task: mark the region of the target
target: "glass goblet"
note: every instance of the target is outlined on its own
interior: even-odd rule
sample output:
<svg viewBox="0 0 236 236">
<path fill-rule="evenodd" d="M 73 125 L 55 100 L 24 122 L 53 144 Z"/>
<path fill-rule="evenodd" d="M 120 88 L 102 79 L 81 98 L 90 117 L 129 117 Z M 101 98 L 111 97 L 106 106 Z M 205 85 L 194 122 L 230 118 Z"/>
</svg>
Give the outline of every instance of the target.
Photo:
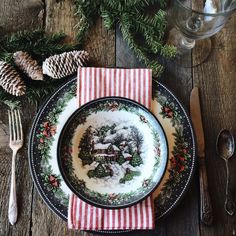
<svg viewBox="0 0 236 236">
<path fill-rule="evenodd" d="M 208 38 L 215 34 L 222 29 L 236 7 L 236 0 L 173 0 L 169 9 L 168 14 L 170 20 L 174 27 L 170 32 L 168 42 L 169 43 L 177 47 L 177 57 L 182 60 L 182 56 L 187 53 L 196 46 L 197 40 Z M 210 52 L 211 46 L 211 41 L 209 40 L 203 44 L 197 49 L 202 51 L 198 53 L 198 59 L 195 64 L 201 64 L 208 56 Z"/>
</svg>

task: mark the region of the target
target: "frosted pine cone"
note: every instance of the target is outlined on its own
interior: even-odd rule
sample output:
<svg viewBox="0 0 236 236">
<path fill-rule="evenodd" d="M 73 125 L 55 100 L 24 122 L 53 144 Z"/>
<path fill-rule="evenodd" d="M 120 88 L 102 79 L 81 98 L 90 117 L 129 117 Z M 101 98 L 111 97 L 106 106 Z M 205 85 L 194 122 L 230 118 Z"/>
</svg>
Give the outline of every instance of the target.
<svg viewBox="0 0 236 236">
<path fill-rule="evenodd" d="M 43 74 L 46 74 L 51 77 L 55 79 L 58 79 L 71 75 L 77 71 L 78 67 L 82 67 L 83 66 L 87 63 L 89 56 L 87 52 L 85 51 L 81 51 L 73 50 L 75 51 L 65 52 L 61 54 L 55 55 L 48 58 L 43 62 Z"/>
<path fill-rule="evenodd" d="M 38 65 L 37 61 L 32 58 L 27 52 L 20 51 L 13 53 L 13 57 L 16 65 L 33 80 L 43 80 L 43 75 L 42 68 Z"/>
<path fill-rule="evenodd" d="M 0 61 L 0 84 L 6 92 L 7 92 L 13 95 L 18 96 L 24 95 L 25 93 L 26 88 L 23 81 L 15 69 L 9 64 L 3 61 Z"/>
</svg>

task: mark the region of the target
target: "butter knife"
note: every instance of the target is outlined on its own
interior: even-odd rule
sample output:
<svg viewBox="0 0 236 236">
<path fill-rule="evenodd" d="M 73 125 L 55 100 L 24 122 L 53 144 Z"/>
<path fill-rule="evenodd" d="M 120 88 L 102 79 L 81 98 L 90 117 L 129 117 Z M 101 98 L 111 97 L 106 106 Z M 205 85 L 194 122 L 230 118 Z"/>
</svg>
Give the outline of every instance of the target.
<svg viewBox="0 0 236 236">
<path fill-rule="evenodd" d="M 206 168 L 205 159 L 205 148 L 204 133 L 202 123 L 201 111 L 199 95 L 199 91 L 197 87 L 194 87 L 191 93 L 190 98 L 190 113 L 193 125 L 195 132 L 197 143 L 197 153 L 199 160 L 199 168 L 200 196 L 200 218 L 203 223 L 207 225 L 211 225 L 213 218 L 212 207 L 209 193 L 208 188 L 208 184 Z"/>
</svg>

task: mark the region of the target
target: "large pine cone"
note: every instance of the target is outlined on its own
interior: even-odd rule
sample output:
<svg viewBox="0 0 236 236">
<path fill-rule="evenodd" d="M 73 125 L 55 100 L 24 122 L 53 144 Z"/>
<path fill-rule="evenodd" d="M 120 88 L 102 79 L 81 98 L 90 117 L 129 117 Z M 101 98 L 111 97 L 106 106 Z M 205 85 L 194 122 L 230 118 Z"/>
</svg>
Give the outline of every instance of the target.
<svg viewBox="0 0 236 236">
<path fill-rule="evenodd" d="M 62 54 L 55 55 L 48 58 L 43 62 L 43 74 L 46 74 L 51 77 L 55 79 L 59 79 L 73 74 L 77 71 L 78 67 L 81 67 L 85 65 L 88 60 L 89 54 L 85 51 L 80 51 L 74 50 L 74 51 L 62 53 Z"/>
<path fill-rule="evenodd" d="M 13 53 L 13 57 L 16 65 L 33 80 L 43 80 L 43 75 L 42 68 L 38 65 L 37 61 L 32 58 L 27 52 L 20 51 Z"/>
<path fill-rule="evenodd" d="M 14 67 L 7 63 L 3 61 L 0 61 L 0 86 L 2 86 L 5 91 L 11 94 L 16 96 L 20 96 L 25 94 L 26 86 L 25 88 L 24 82 L 21 78 L 17 72 L 14 68 Z"/>
</svg>

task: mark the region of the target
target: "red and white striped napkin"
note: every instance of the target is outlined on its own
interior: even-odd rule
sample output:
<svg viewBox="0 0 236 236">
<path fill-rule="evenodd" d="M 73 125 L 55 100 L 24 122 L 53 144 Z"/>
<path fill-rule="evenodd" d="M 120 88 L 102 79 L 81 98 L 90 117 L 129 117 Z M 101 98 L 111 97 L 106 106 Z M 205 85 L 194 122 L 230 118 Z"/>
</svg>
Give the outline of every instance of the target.
<svg viewBox="0 0 236 236">
<path fill-rule="evenodd" d="M 83 67 L 78 69 L 77 92 L 77 97 L 78 107 L 94 99 L 107 96 L 118 96 L 132 99 L 142 104 L 148 108 L 151 108 L 152 83 L 151 85 L 152 79 L 151 70 L 147 69 L 120 69 Z M 86 203 L 73 194 L 71 194 L 69 202 L 68 217 L 68 226 L 70 229 L 89 230 L 105 230 L 146 229 L 154 229 L 153 204 L 151 195 L 141 202 L 133 206 L 127 208 L 114 210 L 98 208 Z"/>
</svg>

